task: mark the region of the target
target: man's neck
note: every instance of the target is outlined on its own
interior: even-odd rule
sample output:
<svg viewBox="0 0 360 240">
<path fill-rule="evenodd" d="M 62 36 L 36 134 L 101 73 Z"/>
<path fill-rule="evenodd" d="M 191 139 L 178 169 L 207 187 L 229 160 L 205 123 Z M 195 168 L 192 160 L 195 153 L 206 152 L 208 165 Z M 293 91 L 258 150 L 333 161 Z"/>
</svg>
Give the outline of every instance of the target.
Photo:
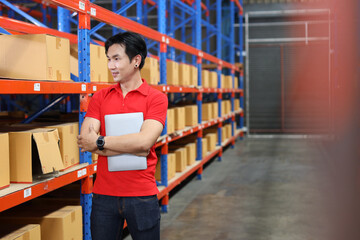
<svg viewBox="0 0 360 240">
<path fill-rule="evenodd" d="M 136 72 L 129 80 L 122 83 L 120 83 L 120 86 L 124 97 L 125 97 L 127 93 L 140 87 L 142 83 L 142 81 L 141 77 L 140 72 Z"/>
</svg>

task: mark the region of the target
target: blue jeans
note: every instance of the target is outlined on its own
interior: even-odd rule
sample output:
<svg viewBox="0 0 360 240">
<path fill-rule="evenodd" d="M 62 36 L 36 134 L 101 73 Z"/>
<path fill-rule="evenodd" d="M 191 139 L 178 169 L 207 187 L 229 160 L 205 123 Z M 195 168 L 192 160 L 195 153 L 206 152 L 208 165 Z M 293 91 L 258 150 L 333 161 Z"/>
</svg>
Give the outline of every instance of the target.
<svg viewBox="0 0 360 240">
<path fill-rule="evenodd" d="M 91 218 L 91 232 L 93 240 L 121 240 L 124 222 L 126 220 L 129 232 L 133 239 L 134 240 L 160 240 L 160 212 L 158 200 L 156 195 L 139 197 L 119 197 L 95 194 L 93 194 Z"/>
</svg>

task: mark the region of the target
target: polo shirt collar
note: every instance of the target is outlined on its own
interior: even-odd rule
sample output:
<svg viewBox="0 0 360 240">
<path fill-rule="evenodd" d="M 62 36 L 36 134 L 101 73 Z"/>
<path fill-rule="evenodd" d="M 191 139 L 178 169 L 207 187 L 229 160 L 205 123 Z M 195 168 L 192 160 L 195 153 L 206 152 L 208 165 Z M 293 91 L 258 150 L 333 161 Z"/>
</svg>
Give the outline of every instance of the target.
<svg viewBox="0 0 360 240">
<path fill-rule="evenodd" d="M 143 78 L 142 81 L 143 83 L 136 89 L 129 92 L 136 91 L 137 91 L 146 96 L 150 93 L 149 92 L 150 87 Z M 120 88 L 120 83 L 119 83 L 112 85 L 110 90 L 114 89 L 120 92 L 121 93 L 122 93 L 121 86 Z"/>
</svg>

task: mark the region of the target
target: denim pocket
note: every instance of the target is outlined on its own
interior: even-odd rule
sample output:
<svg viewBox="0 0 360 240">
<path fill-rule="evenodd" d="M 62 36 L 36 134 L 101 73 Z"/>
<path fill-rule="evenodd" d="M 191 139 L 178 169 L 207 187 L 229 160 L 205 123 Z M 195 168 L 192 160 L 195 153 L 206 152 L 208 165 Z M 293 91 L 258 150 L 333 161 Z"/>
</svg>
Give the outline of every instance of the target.
<svg viewBox="0 0 360 240">
<path fill-rule="evenodd" d="M 155 196 L 137 197 L 136 196 L 136 201 L 134 204 L 134 212 L 137 224 L 138 230 L 142 231 L 150 229 L 159 223 L 160 219 L 160 212 L 158 200 L 156 196 L 155 194 Z"/>
</svg>

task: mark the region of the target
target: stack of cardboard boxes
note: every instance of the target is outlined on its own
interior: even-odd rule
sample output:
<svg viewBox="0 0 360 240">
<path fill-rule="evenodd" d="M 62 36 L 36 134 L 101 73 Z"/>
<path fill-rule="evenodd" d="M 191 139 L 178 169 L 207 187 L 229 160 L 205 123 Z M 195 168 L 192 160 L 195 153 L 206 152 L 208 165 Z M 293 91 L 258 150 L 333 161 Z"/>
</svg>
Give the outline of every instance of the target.
<svg viewBox="0 0 360 240">
<path fill-rule="evenodd" d="M 143 67 L 141 70 L 141 77 L 146 80 L 147 83 L 153 85 L 157 85 L 160 80 L 159 63 L 160 62 L 156 59 L 151 57 L 146 57 L 144 66 Z"/>
<path fill-rule="evenodd" d="M 79 164 L 79 150 L 77 146 L 77 136 L 79 131 L 78 123 L 67 123 L 50 126 L 45 126 L 41 127 L 32 125 L 28 126 L 19 126 L 7 127 L 1 130 L 7 129 L 7 133 L 0 134 L 1 149 L 3 154 L 0 163 L 1 167 L 0 184 L 0 189 L 9 186 L 9 182 L 18 183 L 32 183 L 36 178 L 54 171 L 60 171 L 73 166 Z"/>
<path fill-rule="evenodd" d="M 207 121 L 212 120 L 218 117 L 218 103 L 216 102 L 211 102 L 209 103 L 203 103 L 202 106 L 202 121 Z"/>
<path fill-rule="evenodd" d="M 43 34 L 30 34 L 26 35 L 0 35 L 0 57 L 1 61 L 0 68 L 0 77 L 15 79 L 25 79 L 41 81 L 43 80 L 54 81 L 70 81 L 70 44 L 68 39 L 61 38 Z"/>
<path fill-rule="evenodd" d="M 44 240 L 48 239 L 55 240 L 66 240 L 70 239 L 79 240 L 83 239 L 82 224 L 82 210 L 81 206 L 73 206 L 63 205 L 59 203 L 53 204 L 42 200 L 28 206 L 20 206 L 0 214 L 0 233 L 5 234 L 8 236 L 16 236 L 19 238 L 5 238 L 5 239 Z M 16 224 L 19 227 L 14 227 Z M 12 226 L 9 228 L 6 226 Z"/>
</svg>

